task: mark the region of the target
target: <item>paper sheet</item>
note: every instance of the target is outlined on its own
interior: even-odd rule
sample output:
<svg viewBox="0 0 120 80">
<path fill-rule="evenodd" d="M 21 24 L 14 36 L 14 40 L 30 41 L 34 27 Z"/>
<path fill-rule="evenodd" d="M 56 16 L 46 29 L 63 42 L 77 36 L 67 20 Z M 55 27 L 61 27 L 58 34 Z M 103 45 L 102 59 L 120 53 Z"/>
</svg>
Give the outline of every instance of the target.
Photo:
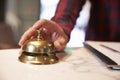
<svg viewBox="0 0 120 80">
<path fill-rule="evenodd" d="M 93 48 L 105 55 L 114 61 L 113 61 L 116 62 L 117 64 L 120 65 L 120 42 L 96 42 L 96 41 L 86 41 L 87 44 L 90 45 Z M 111 49 L 117 50 L 116 51 L 111 50 Z M 101 45 L 104 45 L 104 46 L 101 46 Z M 106 46 L 105 48 L 104 46 Z M 107 49 L 106 47 L 108 47 Z M 110 50 L 109 48 L 111 48 Z M 118 52 L 117 52 L 118 51 Z"/>
</svg>

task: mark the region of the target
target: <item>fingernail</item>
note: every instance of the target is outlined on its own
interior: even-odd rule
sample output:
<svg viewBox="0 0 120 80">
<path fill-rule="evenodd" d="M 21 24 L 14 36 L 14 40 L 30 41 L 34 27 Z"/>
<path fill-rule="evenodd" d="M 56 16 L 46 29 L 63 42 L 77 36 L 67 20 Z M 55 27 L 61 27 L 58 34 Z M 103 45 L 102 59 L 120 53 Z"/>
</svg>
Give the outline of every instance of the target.
<svg viewBox="0 0 120 80">
<path fill-rule="evenodd" d="M 20 40 L 18 44 L 20 47 L 22 44 L 22 42 Z"/>
</svg>

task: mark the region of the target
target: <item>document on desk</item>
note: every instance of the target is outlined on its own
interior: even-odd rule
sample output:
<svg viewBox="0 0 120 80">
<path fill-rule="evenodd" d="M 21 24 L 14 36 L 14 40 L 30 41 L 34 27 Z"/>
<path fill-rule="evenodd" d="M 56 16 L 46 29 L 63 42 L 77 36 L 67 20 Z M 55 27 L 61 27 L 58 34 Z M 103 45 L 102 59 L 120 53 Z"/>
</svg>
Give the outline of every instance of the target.
<svg viewBox="0 0 120 80">
<path fill-rule="evenodd" d="M 120 42 L 104 42 L 100 41 L 102 42 L 98 41 L 87 41 L 85 42 L 84 43 L 85 47 L 86 47 L 91 50 L 94 52 L 92 53 L 95 53 L 104 63 L 105 61 L 106 66 L 112 69 L 115 69 L 120 70 Z"/>
</svg>

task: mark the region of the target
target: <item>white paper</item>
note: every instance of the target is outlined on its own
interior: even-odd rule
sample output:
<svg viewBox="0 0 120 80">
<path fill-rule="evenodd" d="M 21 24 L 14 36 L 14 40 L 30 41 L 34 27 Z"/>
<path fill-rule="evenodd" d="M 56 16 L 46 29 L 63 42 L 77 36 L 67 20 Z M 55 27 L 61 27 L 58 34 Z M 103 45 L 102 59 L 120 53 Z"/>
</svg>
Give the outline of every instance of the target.
<svg viewBox="0 0 120 80">
<path fill-rule="evenodd" d="M 100 52 L 111 59 L 119 65 L 120 65 L 120 47 L 120 42 L 104 42 L 90 41 L 86 41 L 86 43 L 92 47 Z M 103 45 L 113 49 L 117 51 L 119 51 L 119 52 L 116 52 L 102 46 L 100 45 Z"/>
</svg>

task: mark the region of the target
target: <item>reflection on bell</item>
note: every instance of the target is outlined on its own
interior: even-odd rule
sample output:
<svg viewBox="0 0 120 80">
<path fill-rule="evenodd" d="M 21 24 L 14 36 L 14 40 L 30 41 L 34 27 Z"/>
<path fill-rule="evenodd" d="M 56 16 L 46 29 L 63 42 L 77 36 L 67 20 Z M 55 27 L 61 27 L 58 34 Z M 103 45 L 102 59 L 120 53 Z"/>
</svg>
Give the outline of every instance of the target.
<svg viewBox="0 0 120 80">
<path fill-rule="evenodd" d="M 54 44 L 51 42 L 43 39 L 42 34 L 41 35 L 42 30 L 38 30 L 38 34 L 37 38 L 30 40 L 29 40 L 23 45 L 22 49 L 22 53 L 19 57 L 19 61 L 23 62 L 23 63 L 38 64 L 38 65 L 45 64 L 53 64 L 58 62 L 58 59 L 55 54 L 54 48 Z"/>
</svg>

